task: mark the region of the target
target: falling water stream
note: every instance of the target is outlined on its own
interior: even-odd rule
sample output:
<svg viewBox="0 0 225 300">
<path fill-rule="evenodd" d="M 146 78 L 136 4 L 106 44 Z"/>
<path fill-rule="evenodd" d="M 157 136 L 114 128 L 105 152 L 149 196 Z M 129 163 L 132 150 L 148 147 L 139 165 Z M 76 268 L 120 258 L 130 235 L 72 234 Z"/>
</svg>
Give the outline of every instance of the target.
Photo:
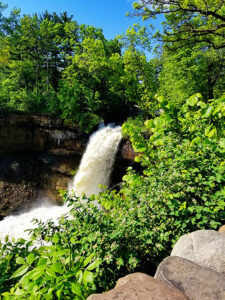
<svg viewBox="0 0 225 300">
<path fill-rule="evenodd" d="M 114 127 L 110 126 L 103 126 L 91 136 L 85 152 L 82 158 L 78 171 L 71 184 L 69 184 L 68 190 L 70 194 L 74 193 L 76 196 L 80 196 L 84 193 L 88 196 L 99 193 L 99 184 L 106 186 L 108 186 L 111 172 L 117 150 L 121 137 L 121 127 Z M 51 218 L 56 223 L 58 218 L 62 215 L 68 213 L 70 209 L 65 203 L 63 206 L 54 206 L 45 201 L 37 207 L 27 212 L 24 212 L 19 215 L 9 216 L 0 222 L 0 239 L 7 235 L 11 238 L 23 238 L 27 239 L 29 235 L 26 229 L 30 229 L 37 226 L 31 221 L 35 218 L 44 222 Z"/>
</svg>

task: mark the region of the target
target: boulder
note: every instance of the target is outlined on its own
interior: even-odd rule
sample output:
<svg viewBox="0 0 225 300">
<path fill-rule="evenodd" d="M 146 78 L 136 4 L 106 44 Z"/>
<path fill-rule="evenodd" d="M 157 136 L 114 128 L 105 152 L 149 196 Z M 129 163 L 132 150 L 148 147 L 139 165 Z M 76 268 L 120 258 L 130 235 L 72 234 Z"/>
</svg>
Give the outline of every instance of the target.
<svg viewBox="0 0 225 300">
<path fill-rule="evenodd" d="M 223 225 L 219 228 L 218 232 L 225 234 L 225 225 Z"/>
<path fill-rule="evenodd" d="M 190 260 L 202 266 L 208 267 L 214 270 L 225 274 L 225 235 L 213 230 L 200 230 L 184 235 L 178 240 L 173 249 L 170 256 L 177 256 L 185 258 Z"/>
<path fill-rule="evenodd" d="M 115 288 L 103 294 L 97 294 L 89 296 L 86 300 L 123 300 L 127 299 L 132 300 L 188 300 L 188 298 L 180 291 L 174 287 L 167 284 L 151 277 L 145 274 L 139 273 L 134 273 L 126 276 L 126 277 L 119 279 L 119 280 Z"/>
<path fill-rule="evenodd" d="M 186 259 L 174 256 L 170 256 L 163 260 L 158 267 L 158 268 L 154 277 L 175 287 L 182 291 L 190 300 L 225 300 L 225 276 L 218 272 L 214 271 L 209 268 L 203 267 Z"/>
</svg>

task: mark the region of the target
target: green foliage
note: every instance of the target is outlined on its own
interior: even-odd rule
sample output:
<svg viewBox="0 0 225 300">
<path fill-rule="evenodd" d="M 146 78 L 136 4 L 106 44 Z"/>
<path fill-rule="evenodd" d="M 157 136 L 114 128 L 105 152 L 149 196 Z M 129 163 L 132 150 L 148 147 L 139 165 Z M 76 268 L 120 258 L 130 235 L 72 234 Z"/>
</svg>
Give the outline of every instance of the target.
<svg viewBox="0 0 225 300">
<path fill-rule="evenodd" d="M 169 49 L 174 49 L 176 50 L 181 47 L 188 45 L 195 45 L 200 42 L 204 42 L 208 47 L 215 49 L 221 49 L 225 47 L 224 39 L 225 35 L 224 25 L 225 23 L 225 5 L 218 0 L 172 0 L 174 1 L 166 0 L 159 1 L 157 0 L 144 0 L 139 2 L 135 2 L 133 5 L 137 15 L 142 16 L 143 20 L 150 18 L 154 18 L 160 14 L 164 14 L 166 18 L 166 22 L 164 22 L 164 30 L 163 34 L 158 31 L 155 36 L 161 37 Z"/>
<path fill-rule="evenodd" d="M 224 91 L 224 51 L 220 50 L 221 51 L 210 50 L 201 44 L 193 47 L 188 47 L 180 49 L 175 52 L 169 53 L 165 51 L 162 57 L 163 68 L 159 76 L 159 88 L 158 92 L 169 101 L 175 103 L 183 104 L 187 98 L 195 93 L 200 92 L 205 100 L 211 99 L 215 97 L 220 97 Z"/>
<path fill-rule="evenodd" d="M 20 240 L 14 244 L 8 241 L 1 244 L 1 257 L 0 266 L 2 270 L 1 283 L 1 290 L 3 299 L 71 299 L 71 294 L 74 299 L 80 300 L 85 298 L 95 290 L 94 280 L 99 270 L 100 261 L 95 258 L 96 256 L 92 249 L 91 254 L 86 256 L 79 254 L 77 257 L 77 251 L 73 251 L 79 243 L 77 232 L 72 230 L 72 235 L 69 235 L 71 232 L 66 231 L 62 233 L 52 234 L 50 243 L 42 243 L 38 244 L 37 238 L 32 242 L 28 242 Z M 46 235 L 55 230 L 52 223 L 50 221 L 46 227 Z"/>
<path fill-rule="evenodd" d="M 86 87 L 85 84 L 80 83 L 80 84 L 74 81 L 70 85 L 64 82 L 62 86 L 58 95 L 59 102 L 59 106 L 61 110 L 61 117 L 68 121 L 74 122 L 78 124 L 80 128 L 88 132 L 95 126 L 103 120 L 96 114 L 96 108 L 99 104 L 98 96 L 99 96 L 97 92 L 90 91 L 90 88 Z"/>
<path fill-rule="evenodd" d="M 224 146 L 225 122 L 225 97 L 207 103 L 203 102 L 200 93 L 189 98 L 183 106 L 179 107 L 172 105 L 161 97 L 156 95 L 158 116 L 146 121 L 144 126 L 134 124 L 130 121 L 123 125 L 124 136 L 130 135 L 134 151 L 141 153 L 136 159 L 143 166 L 143 173 L 139 174 L 130 168 L 124 178 L 123 187 L 119 193 L 103 194 L 97 197 L 103 205 L 110 210 L 115 209 L 125 215 L 129 213 L 129 218 L 124 218 L 124 226 L 130 226 L 130 222 L 135 222 L 135 236 L 143 253 L 138 253 L 138 258 L 146 258 L 139 263 L 149 260 L 152 265 L 156 264 L 171 252 L 172 246 L 181 235 L 199 229 L 216 229 L 225 221 L 225 192 L 224 188 L 225 178 L 225 150 Z"/>
<path fill-rule="evenodd" d="M 68 197 L 67 199 L 71 204 L 71 217 L 60 221 L 58 226 L 40 224 L 40 227 L 36 230 L 35 235 L 42 237 L 47 242 L 52 241 L 52 236 L 57 235 L 59 238 L 58 244 L 64 248 L 69 236 L 71 240 L 70 247 L 71 251 L 75 257 L 89 257 L 94 252 L 97 261 L 101 261 L 98 273 L 94 280 L 98 291 L 106 290 L 112 287 L 118 278 L 134 270 L 141 259 L 141 249 L 138 245 L 140 241 L 136 236 L 137 232 L 135 228 L 137 223 L 133 217 L 136 213 L 130 215 L 128 211 L 126 213 L 115 210 L 108 212 L 99 209 L 94 205 L 92 200 L 85 197 L 81 199 Z M 73 243 L 74 239 L 74 232 L 76 235 L 76 243 Z M 120 226 L 124 224 L 127 226 Z M 148 264 L 146 260 L 145 265 Z"/>
<path fill-rule="evenodd" d="M 42 15 L 25 15 L 21 18 L 15 14 L 15 20 L 11 22 L 11 26 L 16 23 L 15 30 L 4 32 L 0 37 L 0 110 L 47 113 L 57 115 L 67 121 L 79 123 L 80 128 L 88 132 L 101 121 L 110 122 L 120 122 L 125 120 L 135 109 L 137 103 L 142 107 L 144 97 L 152 97 L 156 91 L 156 78 L 154 64 L 148 62 L 144 53 L 143 47 L 148 47 L 148 34 L 146 29 L 136 24 L 120 39 L 127 42 L 126 51 L 122 54 L 122 43 L 117 39 L 109 41 L 105 39 L 101 29 L 92 26 L 80 25 L 65 13 L 59 15 L 55 13 L 50 14 L 46 12 Z M 3 22 L 9 22 L 4 17 Z M 141 45 L 142 51 L 138 50 Z"/>
</svg>

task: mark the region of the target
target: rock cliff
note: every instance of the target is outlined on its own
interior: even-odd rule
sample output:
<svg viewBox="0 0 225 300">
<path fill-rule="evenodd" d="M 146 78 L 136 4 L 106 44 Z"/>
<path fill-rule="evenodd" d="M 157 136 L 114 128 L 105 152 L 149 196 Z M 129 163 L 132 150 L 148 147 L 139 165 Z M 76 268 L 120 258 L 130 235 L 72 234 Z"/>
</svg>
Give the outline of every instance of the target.
<svg viewBox="0 0 225 300">
<path fill-rule="evenodd" d="M 66 189 L 69 181 L 75 173 L 87 144 L 89 136 L 81 132 L 77 126 L 47 115 L 6 114 L 0 116 L 0 219 L 7 215 L 18 212 L 22 207 L 30 207 L 38 196 L 38 191 L 42 191 L 42 195 L 47 195 L 53 202 L 60 203 L 59 190 Z M 122 140 L 118 152 L 114 169 L 112 173 L 112 185 L 116 184 L 120 181 L 126 169 L 133 159 L 135 155 L 128 140 Z"/>
</svg>

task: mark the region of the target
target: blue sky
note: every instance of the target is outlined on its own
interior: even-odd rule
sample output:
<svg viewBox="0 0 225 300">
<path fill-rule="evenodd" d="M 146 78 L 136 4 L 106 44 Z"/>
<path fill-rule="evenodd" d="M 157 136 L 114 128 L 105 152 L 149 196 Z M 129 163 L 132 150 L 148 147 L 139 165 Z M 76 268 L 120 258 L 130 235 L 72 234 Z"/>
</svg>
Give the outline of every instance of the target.
<svg viewBox="0 0 225 300">
<path fill-rule="evenodd" d="M 64 0 L 12 0 L 4 1 L 1 2 L 8 4 L 8 7 L 10 10 L 16 7 L 21 9 L 21 14 L 43 13 L 46 9 L 50 12 L 60 12 L 67 11 L 69 15 L 73 15 L 75 20 L 77 20 L 79 24 L 86 24 L 91 25 L 102 28 L 105 36 L 108 39 L 114 38 L 118 34 L 125 32 L 127 28 L 133 24 L 141 21 L 141 18 L 136 18 L 126 17 L 126 13 L 132 11 L 132 6 L 133 0 Z M 160 25 L 161 19 L 155 21 L 154 27 L 159 27 Z"/>
</svg>

